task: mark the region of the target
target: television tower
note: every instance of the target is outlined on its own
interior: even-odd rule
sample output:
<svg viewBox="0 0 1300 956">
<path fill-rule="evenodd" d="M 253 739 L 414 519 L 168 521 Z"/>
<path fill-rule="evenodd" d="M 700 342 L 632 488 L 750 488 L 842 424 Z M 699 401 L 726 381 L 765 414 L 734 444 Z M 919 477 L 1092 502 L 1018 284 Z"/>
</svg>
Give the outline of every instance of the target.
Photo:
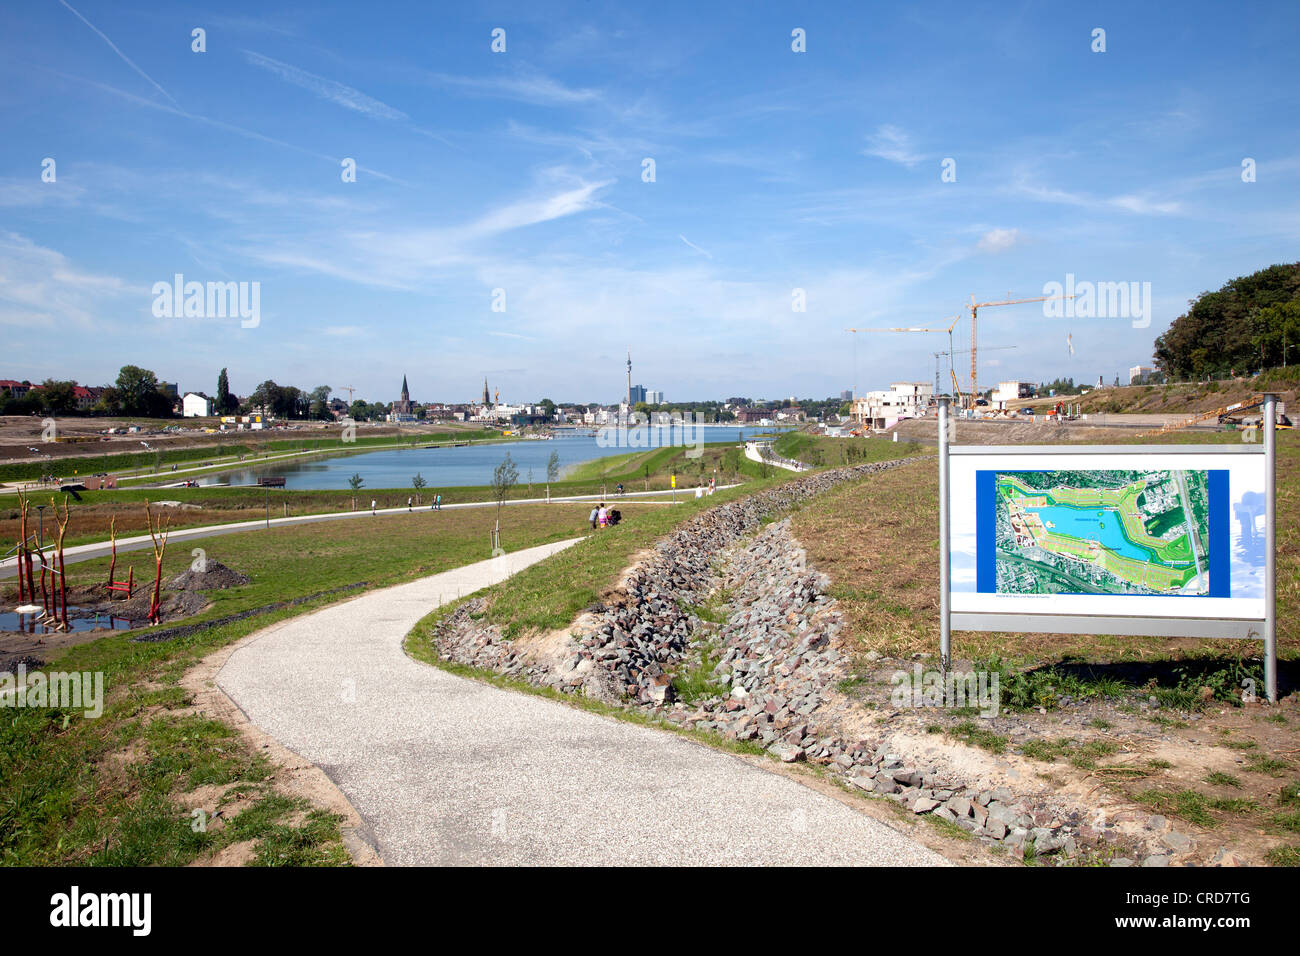
<svg viewBox="0 0 1300 956">
<path fill-rule="evenodd" d="M 627 361 L 626 365 L 627 371 L 627 405 L 630 411 L 632 407 L 632 393 L 631 372 L 632 364 L 630 358 L 630 348 L 627 355 Z"/>
</svg>

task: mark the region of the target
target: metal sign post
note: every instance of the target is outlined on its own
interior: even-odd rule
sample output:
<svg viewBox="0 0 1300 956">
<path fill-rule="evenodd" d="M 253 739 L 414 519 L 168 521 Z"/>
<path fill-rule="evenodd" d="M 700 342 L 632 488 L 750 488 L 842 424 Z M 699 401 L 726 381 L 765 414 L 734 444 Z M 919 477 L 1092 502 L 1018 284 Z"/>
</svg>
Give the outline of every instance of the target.
<svg viewBox="0 0 1300 956">
<path fill-rule="evenodd" d="M 1266 553 L 1265 576 L 1265 690 L 1269 702 L 1277 702 L 1276 621 L 1276 550 L 1275 529 L 1276 497 L 1276 464 L 1275 451 L 1277 394 L 1267 393 L 1264 397 L 1264 446 L 1266 477 L 1266 524 L 1265 541 Z"/>
<path fill-rule="evenodd" d="M 952 445 L 949 400 L 939 398 L 940 660 L 945 669 L 951 665 L 951 631 L 1141 635 L 1262 640 L 1265 648 L 1264 691 L 1269 701 L 1277 701 L 1276 618 L 1276 395 L 1268 394 L 1263 403 L 1264 447 L 1254 444 L 1111 446 L 1095 445 Z"/>
<path fill-rule="evenodd" d="M 948 446 L 949 400 L 948 396 L 940 396 L 939 400 L 938 421 L 940 541 L 940 637 L 941 647 L 940 660 L 941 670 L 946 674 L 951 662 L 951 613 L 950 604 L 949 469 Z"/>
</svg>

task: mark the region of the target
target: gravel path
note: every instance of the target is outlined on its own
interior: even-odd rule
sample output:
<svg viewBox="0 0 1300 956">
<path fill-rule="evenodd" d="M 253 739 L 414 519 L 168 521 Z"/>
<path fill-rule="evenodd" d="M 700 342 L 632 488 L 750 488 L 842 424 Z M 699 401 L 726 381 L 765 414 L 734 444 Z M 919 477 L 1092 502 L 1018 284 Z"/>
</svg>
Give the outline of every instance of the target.
<svg viewBox="0 0 1300 956">
<path fill-rule="evenodd" d="M 886 864 L 943 865 L 947 861 L 904 835 L 826 795 L 736 758 L 668 733 L 588 713 L 559 703 L 467 680 L 409 659 L 400 647 L 404 636 L 435 605 L 491 584 L 575 542 L 537 547 L 370 594 L 270 627 L 235 652 L 218 675 L 218 684 L 259 727 L 325 771 L 362 815 L 388 865 L 451 864 L 706 864 Z"/>
</svg>

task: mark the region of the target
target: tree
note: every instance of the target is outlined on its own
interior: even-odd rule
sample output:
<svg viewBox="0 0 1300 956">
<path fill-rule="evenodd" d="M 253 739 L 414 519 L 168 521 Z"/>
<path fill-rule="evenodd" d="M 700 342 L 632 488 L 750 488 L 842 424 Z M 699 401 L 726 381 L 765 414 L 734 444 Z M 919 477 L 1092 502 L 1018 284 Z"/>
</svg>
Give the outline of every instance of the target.
<svg viewBox="0 0 1300 956">
<path fill-rule="evenodd" d="M 550 501 L 550 483 L 557 481 L 560 473 L 560 465 L 558 453 L 553 451 L 548 460 L 546 468 L 547 480 L 547 500 Z"/>
<path fill-rule="evenodd" d="M 359 473 L 354 473 L 348 480 L 350 488 L 353 494 L 352 501 L 353 510 L 356 510 L 356 492 L 364 486 L 364 480 Z"/>
<path fill-rule="evenodd" d="M 333 418 L 329 408 L 329 400 L 332 389 L 327 385 L 321 385 L 312 390 L 309 397 L 310 407 L 310 417 L 315 420 L 329 420 Z"/>
<path fill-rule="evenodd" d="M 499 530 L 501 508 L 511 489 L 517 484 L 519 476 L 518 470 L 508 451 L 504 459 L 494 470 L 492 480 L 493 495 L 498 504 L 497 517 L 497 527 Z"/>
<path fill-rule="evenodd" d="M 1171 381 L 1199 379 L 1283 364 L 1283 330 L 1289 347 L 1288 305 L 1300 305 L 1300 263 L 1275 265 L 1228 282 L 1215 292 L 1205 292 L 1190 302 L 1187 312 L 1177 318 L 1155 342 L 1154 354 L 1157 367 Z"/>
<path fill-rule="evenodd" d="M 218 377 L 215 403 L 218 414 L 229 414 L 237 403 L 230 394 L 227 369 L 222 367 Z"/>
<path fill-rule="evenodd" d="M 46 411 L 55 414 L 65 414 L 75 411 L 77 407 L 77 403 L 75 391 L 76 383 L 72 381 L 62 381 L 51 379 L 46 379 L 39 388 L 38 396 Z"/>
<path fill-rule="evenodd" d="M 543 398 L 539 403 L 539 405 L 548 419 L 555 417 L 556 407 L 554 402 L 548 398 Z"/>
<path fill-rule="evenodd" d="M 153 372 L 133 365 L 125 365 L 120 370 L 116 382 L 116 391 L 122 412 L 127 415 L 151 415 L 159 410 L 159 405 L 154 396 L 158 396 L 170 407 L 166 397 L 159 392 L 159 382 Z"/>
<path fill-rule="evenodd" d="M 412 486 L 416 493 L 416 504 L 420 504 L 420 491 L 427 486 L 427 482 L 423 478 L 421 473 L 417 473 L 412 479 Z"/>
</svg>

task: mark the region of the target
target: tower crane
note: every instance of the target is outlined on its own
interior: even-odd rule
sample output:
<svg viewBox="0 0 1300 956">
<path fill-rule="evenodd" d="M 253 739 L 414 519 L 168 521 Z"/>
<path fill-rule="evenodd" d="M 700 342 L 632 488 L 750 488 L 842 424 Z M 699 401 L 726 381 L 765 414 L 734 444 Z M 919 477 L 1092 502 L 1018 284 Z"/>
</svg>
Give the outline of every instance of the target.
<svg viewBox="0 0 1300 956">
<path fill-rule="evenodd" d="M 977 303 L 972 293 L 969 307 L 971 327 L 971 346 L 970 350 L 971 357 L 970 400 L 973 406 L 979 395 L 977 380 L 977 316 L 979 308 L 984 308 L 1063 299 L 1073 299 L 1073 295 L 1044 296 L 1014 300 Z"/>
<path fill-rule="evenodd" d="M 965 354 L 968 350 L 959 350 L 956 352 L 933 352 L 936 362 L 935 385 L 935 392 L 936 396 L 940 394 L 940 389 L 939 385 L 940 377 L 940 357 L 945 356 L 949 357 L 950 373 L 955 383 L 955 373 L 952 368 L 952 359 L 955 354 Z M 985 347 L 984 352 L 992 351 L 1009 350 L 1018 348 L 1018 346 L 998 346 L 996 347 Z"/>
</svg>

